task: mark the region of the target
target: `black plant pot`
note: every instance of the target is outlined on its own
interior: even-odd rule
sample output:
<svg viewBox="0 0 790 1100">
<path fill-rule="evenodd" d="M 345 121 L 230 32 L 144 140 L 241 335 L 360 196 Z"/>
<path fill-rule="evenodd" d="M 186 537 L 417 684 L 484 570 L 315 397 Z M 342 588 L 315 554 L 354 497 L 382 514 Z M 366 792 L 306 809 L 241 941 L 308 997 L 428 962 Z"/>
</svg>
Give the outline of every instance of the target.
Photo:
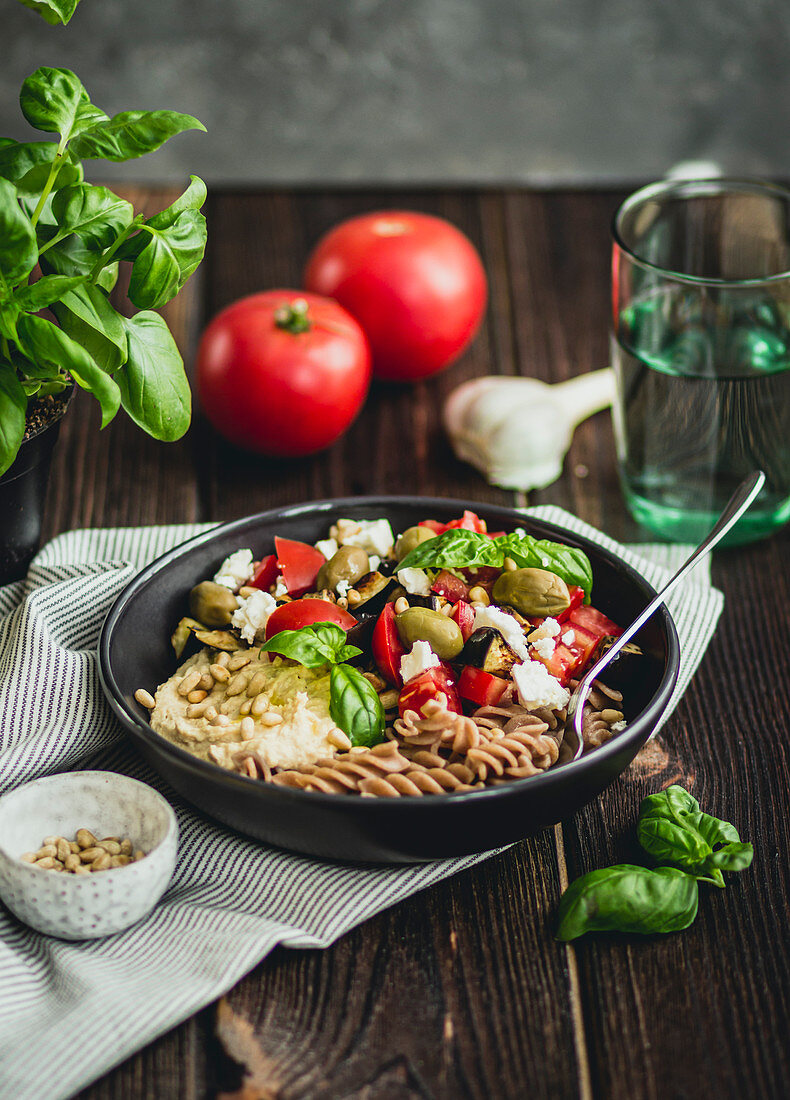
<svg viewBox="0 0 790 1100">
<path fill-rule="evenodd" d="M 67 406 L 64 401 L 58 416 L 25 441 L 12 465 L 0 479 L 0 585 L 12 582 L 24 576 L 31 560 L 39 547 L 44 506 L 53 450 L 57 441 L 61 422 Z"/>
</svg>

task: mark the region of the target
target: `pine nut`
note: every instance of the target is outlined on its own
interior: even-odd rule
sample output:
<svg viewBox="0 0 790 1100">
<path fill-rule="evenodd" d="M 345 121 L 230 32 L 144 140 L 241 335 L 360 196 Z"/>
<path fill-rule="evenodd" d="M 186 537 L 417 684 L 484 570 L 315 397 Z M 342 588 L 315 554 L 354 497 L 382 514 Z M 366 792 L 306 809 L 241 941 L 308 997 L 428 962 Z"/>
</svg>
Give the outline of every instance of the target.
<svg viewBox="0 0 790 1100">
<path fill-rule="evenodd" d="M 102 854 L 93 861 L 91 865 L 91 871 L 97 872 L 102 870 L 109 869 L 111 865 L 111 858 L 110 854 L 106 852 L 102 852 Z"/>
<path fill-rule="evenodd" d="M 81 850 L 96 846 L 96 837 L 88 830 L 83 828 L 78 830 L 76 834 L 76 840 Z"/>
<path fill-rule="evenodd" d="M 208 705 L 205 701 L 201 703 L 193 703 L 187 706 L 185 710 L 185 716 L 188 718 L 195 718 L 204 716 L 208 709 Z"/>
<path fill-rule="evenodd" d="M 123 839 L 120 843 L 120 854 L 125 855 L 131 855 L 133 850 L 132 842 L 128 839 Z"/>
<path fill-rule="evenodd" d="M 248 598 L 253 595 L 259 590 L 256 586 L 244 585 L 239 589 L 238 596 L 244 599 Z"/>
<path fill-rule="evenodd" d="M 510 557 L 506 557 L 504 560 L 503 567 L 505 571 L 514 571 L 518 569 L 517 563 Z"/>
<path fill-rule="evenodd" d="M 67 871 L 74 872 L 77 867 L 81 866 L 81 861 L 78 855 L 71 853 L 65 858 L 64 866 Z"/>
<path fill-rule="evenodd" d="M 210 722 L 217 717 L 218 711 L 214 705 L 210 705 L 205 708 L 204 715 L 205 719 Z"/>
<path fill-rule="evenodd" d="M 283 721 L 283 715 L 277 712 L 267 712 L 260 717 L 261 724 L 265 726 L 272 727 L 281 724 Z"/>
<path fill-rule="evenodd" d="M 362 601 L 362 596 L 355 588 L 349 588 L 346 594 L 346 598 L 348 602 L 348 607 L 352 608 L 360 605 Z"/>
<path fill-rule="evenodd" d="M 57 858 L 57 848 L 55 844 L 45 844 L 36 853 L 36 858 L 39 860 L 46 857 Z"/>
<path fill-rule="evenodd" d="M 252 700 L 250 711 L 251 714 L 257 717 L 263 714 L 269 708 L 269 698 L 265 693 L 261 693 Z"/>
<path fill-rule="evenodd" d="M 404 596 L 400 596 L 394 603 L 394 610 L 396 614 L 400 614 L 407 610 L 410 606 L 408 599 Z"/>
<path fill-rule="evenodd" d="M 249 740 L 254 736 L 255 728 L 254 720 L 248 716 L 243 718 L 240 724 L 240 732 L 243 740 Z"/>
<path fill-rule="evenodd" d="M 231 697 L 241 694 L 246 689 L 249 678 L 247 672 L 242 670 L 233 677 L 228 684 L 226 690 L 226 696 Z"/>
<path fill-rule="evenodd" d="M 130 855 L 126 854 L 119 854 L 111 857 L 111 867 L 114 868 L 128 865 L 132 861 Z"/>
<path fill-rule="evenodd" d="M 252 658 L 252 655 L 246 652 L 239 652 L 229 658 L 227 666 L 231 672 L 235 672 L 249 664 Z"/>
<path fill-rule="evenodd" d="M 135 700 L 142 706 L 150 710 L 155 707 L 155 699 L 147 690 L 140 688 L 135 691 L 134 696 Z"/>
<path fill-rule="evenodd" d="M 91 869 L 89 865 L 81 864 L 74 869 L 73 873 L 77 875 L 81 875 L 90 874 Z"/>
<path fill-rule="evenodd" d="M 239 711 L 240 715 L 245 716 L 250 715 L 252 700 L 248 698 L 241 703 Z"/>
<path fill-rule="evenodd" d="M 110 855 L 113 856 L 120 854 L 120 843 L 113 840 L 104 840 L 99 842 L 99 846 Z"/>
<path fill-rule="evenodd" d="M 80 854 L 80 858 L 82 862 L 87 863 L 92 862 L 100 856 L 105 854 L 104 849 L 97 846 L 93 846 L 83 850 Z"/>
<path fill-rule="evenodd" d="M 194 669 L 189 673 L 183 677 L 177 689 L 178 694 L 186 698 L 191 691 L 195 688 L 201 679 L 201 674 L 199 670 Z"/>
<path fill-rule="evenodd" d="M 488 606 L 490 603 L 490 598 L 485 588 L 478 586 L 473 586 L 469 591 L 469 602 L 482 604 L 484 606 Z"/>
<path fill-rule="evenodd" d="M 327 734 L 327 740 L 337 748 L 344 750 L 348 750 L 352 748 L 352 743 L 346 734 L 337 727 Z"/>
<path fill-rule="evenodd" d="M 266 682 L 266 674 L 261 670 L 253 675 L 246 689 L 247 696 L 251 699 L 258 695 L 264 689 Z"/>
<path fill-rule="evenodd" d="M 32 852 L 26 852 L 19 858 L 23 861 L 31 864 L 35 863 L 37 858 L 36 853 Z"/>
<path fill-rule="evenodd" d="M 71 853 L 78 854 L 80 850 L 79 844 L 75 841 L 69 841 L 69 845 Z"/>
<path fill-rule="evenodd" d="M 57 846 L 58 842 L 62 838 L 56 835 L 52 835 L 44 838 L 42 842 L 42 846 Z"/>
<path fill-rule="evenodd" d="M 37 860 L 33 865 L 45 870 L 54 869 L 56 865 L 56 861 L 52 856 L 47 856 Z"/>
<path fill-rule="evenodd" d="M 600 718 L 605 722 L 609 724 L 622 721 L 624 717 L 623 713 L 621 711 L 614 709 L 605 709 L 600 712 Z"/>
<path fill-rule="evenodd" d="M 57 844 L 57 857 L 62 863 L 71 855 L 70 843 L 63 838 L 59 838 Z"/>
<path fill-rule="evenodd" d="M 119 836 L 112 835 L 112 836 L 103 837 L 100 843 L 103 844 L 106 842 L 113 842 L 120 843 L 121 839 Z"/>
<path fill-rule="evenodd" d="M 210 672 L 214 680 L 221 683 L 227 683 L 230 679 L 230 673 L 226 667 L 218 662 L 210 666 Z"/>
<path fill-rule="evenodd" d="M 203 702 L 207 696 L 207 691 L 200 689 L 195 689 L 188 694 L 187 699 L 189 703 L 194 704 Z"/>
<path fill-rule="evenodd" d="M 203 673 L 198 684 L 198 689 L 206 691 L 207 693 L 214 689 L 214 681 L 213 677 L 209 671 Z"/>
<path fill-rule="evenodd" d="M 384 710 L 389 710 L 397 705 L 399 695 L 398 691 L 393 689 L 381 693 L 379 697 Z"/>
<path fill-rule="evenodd" d="M 145 857 L 145 853 L 139 849 L 134 852 L 133 861 L 136 862 L 141 860 Z"/>
<path fill-rule="evenodd" d="M 224 727 L 230 724 L 230 719 L 227 715 L 223 714 L 217 714 L 215 718 L 211 721 L 211 725 L 217 727 Z"/>
<path fill-rule="evenodd" d="M 227 668 L 230 658 L 230 654 L 226 651 L 220 651 L 216 658 L 215 664 L 220 667 Z"/>
</svg>

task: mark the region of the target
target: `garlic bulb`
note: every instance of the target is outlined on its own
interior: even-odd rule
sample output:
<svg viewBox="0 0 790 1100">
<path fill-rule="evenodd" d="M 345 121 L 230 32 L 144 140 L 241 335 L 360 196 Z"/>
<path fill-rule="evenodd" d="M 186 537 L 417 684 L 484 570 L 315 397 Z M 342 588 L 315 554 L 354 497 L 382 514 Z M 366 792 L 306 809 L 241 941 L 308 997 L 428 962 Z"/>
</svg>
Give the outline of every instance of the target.
<svg viewBox="0 0 790 1100">
<path fill-rule="evenodd" d="M 577 425 L 592 414 L 611 405 L 614 395 L 614 372 L 607 368 L 552 385 L 528 378 L 495 376 L 479 378 L 463 384 L 451 393 L 444 406 L 444 423 L 457 456 L 480 469 L 490 483 L 506 488 L 524 490 L 544 488 L 560 476 L 563 461 Z"/>
</svg>

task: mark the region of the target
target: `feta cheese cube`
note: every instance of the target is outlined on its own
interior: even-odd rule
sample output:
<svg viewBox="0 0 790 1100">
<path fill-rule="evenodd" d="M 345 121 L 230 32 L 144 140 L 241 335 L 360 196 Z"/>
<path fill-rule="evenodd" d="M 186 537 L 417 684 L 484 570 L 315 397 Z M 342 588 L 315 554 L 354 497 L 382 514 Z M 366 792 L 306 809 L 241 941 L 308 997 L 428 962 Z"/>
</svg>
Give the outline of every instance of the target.
<svg viewBox="0 0 790 1100">
<path fill-rule="evenodd" d="M 333 557 L 339 548 L 337 541 L 331 537 L 323 540 L 319 540 L 315 545 L 315 548 L 321 552 L 327 560 Z"/>
<path fill-rule="evenodd" d="M 528 708 L 540 706 L 547 706 L 554 710 L 564 707 L 570 698 L 570 692 L 554 677 L 550 675 L 544 665 L 537 661 L 529 660 L 522 664 L 518 664 L 513 667 L 511 674 L 516 687 L 521 704 Z"/>
<path fill-rule="evenodd" d="M 569 646 L 575 643 L 576 637 L 575 633 L 571 628 L 563 634 L 561 639 L 562 643 Z"/>
<path fill-rule="evenodd" d="M 262 640 L 266 624 L 270 615 L 277 608 L 277 603 L 271 594 L 262 590 L 258 590 L 242 601 L 232 617 L 231 625 L 240 630 L 242 638 L 250 645 L 257 639 Z"/>
<path fill-rule="evenodd" d="M 340 545 L 352 545 L 360 547 L 370 554 L 375 554 L 381 558 L 388 557 L 394 545 L 394 535 L 389 521 L 384 518 L 380 519 L 354 521 L 346 519 L 339 519 L 336 526 L 337 530 L 337 540 Z"/>
<path fill-rule="evenodd" d="M 274 597 L 279 598 L 287 594 L 287 585 L 282 577 L 278 577 L 275 584 Z"/>
<path fill-rule="evenodd" d="M 474 630 L 486 627 L 496 628 L 502 635 L 505 641 L 515 653 L 525 661 L 530 661 L 529 649 L 522 628 L 513 616 L 494 605 L 478 608 L 475 613 Z"/>
<path fill-rule="evenodd" d="M 375 554 L 369 554 L 369 565 L 370 571 L 374 571 L 378 569 L 378 568 L 381 563 L 381 557 Z"/>
<path fill-rule="evenodd" d="M 402 657 L 400 663 L 400 672 L 404 683 L 430 668 L 437 667 L 440 663 L 438 656 L 433 652 L 428 642 L 423 640 L 414 641 L 411 651 Z"/>
<path fill-rule="evenodd" d="M 252 550 L 248 549 L 241 549 L 226 557 L 213 579 L 215 583 L 222 585 L 236 592 L 254 575 Z"/>
<path fill-rule="evenodd" d="M 335 589 L 338 597 L 346 597 L 349 590 L 352 586 L 350 581 L 342 579 L 337 582 Z"/>
<path fill-rule="evenodd" d="M 430 580 L 427 573 L 423 569 L 417 568 L 406 568 L 397 572 L 397 577 L 398 581 L 405 589 L 407 593 L 419 596 L 429 596 L 431 592 L 430 584 Z"/>
<path fill-rule="evenodd" d="M 542 658 L 548 660 L 553 654 L 555 647 L 555 643 L 552 637 L 546 637 L 537 639 L 532 642 L 532 650 Z"/>
</svg>

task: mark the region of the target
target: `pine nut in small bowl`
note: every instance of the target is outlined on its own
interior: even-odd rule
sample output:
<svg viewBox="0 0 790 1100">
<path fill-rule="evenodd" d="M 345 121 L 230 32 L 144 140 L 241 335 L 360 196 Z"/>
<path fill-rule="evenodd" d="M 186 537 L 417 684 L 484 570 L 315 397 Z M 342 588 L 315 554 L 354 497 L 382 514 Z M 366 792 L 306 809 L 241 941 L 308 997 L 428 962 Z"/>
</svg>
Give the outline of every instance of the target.
<svg viewBox="0 0 790 1100">
<path fill-rule="evenodd" d="M 0 899 L 22 921 L 41 932 L 69 940 L 93 939 L 123 931 L 149 913 L 167 888 L 174 871 L 178 839 L 176 816 L 165 798 L 148 785 L 124 775 L 107 771 L 79 771 L 54 775 L 29 782 L 0 798 Z"/>
</svg>

